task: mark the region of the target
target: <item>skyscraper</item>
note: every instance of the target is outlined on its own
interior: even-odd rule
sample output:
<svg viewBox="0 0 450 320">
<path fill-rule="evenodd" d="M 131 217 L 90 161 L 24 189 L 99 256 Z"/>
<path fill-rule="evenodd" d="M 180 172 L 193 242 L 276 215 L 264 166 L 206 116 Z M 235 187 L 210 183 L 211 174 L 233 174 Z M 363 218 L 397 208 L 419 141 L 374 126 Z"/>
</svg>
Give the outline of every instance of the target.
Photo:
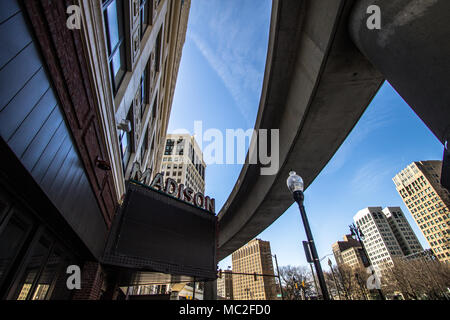
<svg viewBox="0 0 450 320">
<path fill-rule="evenodd" d="M 394 257 L 403 257 L 413 253 L 421 252 L 423 249 L 411 229 L 400 208 L 396 207 L 387 207 L 383 211 L 381 207 L 369 207 L 359 211 L 354 217 L 355 222 L 362 232 L 364 236 L 363 242 L 367 252 L 370 261 L 378 274 L 387 267 L 392 266 Z"/>
<path fill-rule="evenodd" d="M 206 165 L 203 159 L 203 154 L 194 137 L 187 134 L 167 134 L 164 154 L 162 158 L 161 171 L 165 178 L 173 178 L 178 184 L 182 184 L 186 187 L 190 187 L 196 192 L 204 193 L 205 189 L 205 173 Z"/>
<path fill-rule="evenodd" d="M 396 188 L 420 229 L 433 251 L 436 257 L 442 262 L 450 263 L 450 196 L 449 191 L 441 186 L 440 179 L 442 161 L 420 161 L 418 162 L 413 162 L 393 178 Z"/>
<path fill-rule="evenodd" d="M 233 274 L 233 294 L 234 300 L 271 300 L 276 299 L 276 288 L 271 251 L 270 246 L 270 242 L 257 239 L 253 239 L 244 246 L 237 250 L 232 255 L 232 270 L 236 273 L 263 274 L 269 276 L 263 276 L 243 275 Z"/>
<path fill-rule="evenodd" d="M 332 246 L 332 250 L 335 257 L 336 262 L 339 267 L 346 265 L 352 268 L 362 268 L 368 265 L 367 260 L 365 256 L 360 242 L 352 237 L 351 235 L 346 235 L 343 237 L 344 241 L 339 241 L 335 242 Z"/>
<path fill-rule="evenodd" d="M 221 277 L 217 279 L 217 295 L 218 299 L 219 297 L 223 299 L 233 300 L 233 290 L 232 271 L 230 270 L 224 270 Z"/>
<path fill-rule="evenodd" d="M 401 248 L 404 255 L 407 256 L 423 252 L 423 248 L 412 229 L 409 223 L 403 213 L 400 207 L 387 207 L 382 210 L 386 217 L 390 227 L 397 241 Z"/>
</svg>

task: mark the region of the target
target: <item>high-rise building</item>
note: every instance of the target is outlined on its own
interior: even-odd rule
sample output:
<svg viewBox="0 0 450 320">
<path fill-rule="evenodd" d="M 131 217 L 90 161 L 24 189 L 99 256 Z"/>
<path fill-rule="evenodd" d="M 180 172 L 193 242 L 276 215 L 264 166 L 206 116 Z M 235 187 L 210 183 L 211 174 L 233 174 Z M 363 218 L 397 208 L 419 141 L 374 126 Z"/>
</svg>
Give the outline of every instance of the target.
<svg viewBox="0 0 450 320">
<path fill-rule="evenodd" d="M 204 193 L 205 189 L 205 175 L 206 165 L 204 161 L 202 152 L 195 139 L 195 137 L 188 134 L 167 134 L 164 152 L 160 172 L 163 174 L 164 178 L 171 178 L 178 183 L 191 188 L 196 192 Z"/>
<path fill-rule="evenodd" d="M 126 191 L 126 183 L 134 163 L 139 163 L 141 170 L 159 168 L 190 11 L 190 0 L 127 0 L 31 1 L 10 0 L 2 1 L 0 24 L 1 57 L 0 62 L 0 149 L 3 157 L 0 173 L 0 299 L 100 299 L 112 299 L 121 293 L 111 281 L 117 278 L 112 269 L 104 266 L 104 251 L 117 212 Z M 80 290 L 67 290 L 65 271 L 73 263 L 80 266 L 84 284 Z"/>
<path fill-rule="evenodd" d="M 359 211 L 354 217 L 355 222 L 362 232 L 364 237 L 363 242 L 369 259 L 375 270 L 379 274 L 384 269 L 393 265 L 393 257 L 402 257 L 410 253 L 407 251 L 403 251 L 399 242 L 411 237 L 409 232 L 412 231 L 407 221 L 402 219 L 401 220 L 402 227 L 396 229 L 397 233 L 392 230 L 389 221 L 392 217 L 388 218 L 387 214 L 391 215 L 394 211 L 398 217 L 404 216 L 400 208 L 387 208 L 383 211 L 381 207 L 369 207 Z M 414 250 L 420 251 L 422 247 L 412 239 L 411 242 L 404 246 L 404 250 L 414 245 Z M 415 246 L 420 246 L 420 249 Z"/>
<path fill-rule="evenodd" d="M 232 267 L 233 273 L 265 274 L 269 276 L 258 276 L 233 274 L 233 296 L 234 300 L 272 300 L 276 299 L 276 287 L 275 280 L 273 276 L 274 274 L 272 258 L 270 246 L 270 242 L 257 239 L 253 239 L 244 246 L 237 250 L 232 255 Z"/>
<path fill-rule="evenodd" d="M 383 212 L 386 217 L 390 227 L 393 232 L 395 237 L 397 241 L 400 246 L 404 256 L 414 255 L 414 254 L 423 252 L 423 248 L 402 211 L 400 207 L 387 207 L 383 209 Z"/>
<path fill-rule="evenodd" d="M 396 188 L 421 231 L 428 242 L 436 257 L 442 262 L 450 263 L 450 195 L 449 191 L 441 186 L 440 179 L 442 165 L 442 161 L 419 161 L 410 164 L 393 178 Z"/>
<path fill-rule="evenodd" d="M 233 290 L 232 271 L 230 270 L 224 270 L 222 273 L 221 278 L 220 276 L 217 280 L 217 297 L 222 299 L 233 300 Z"/>
<path fill-rule="evenodd" d="M 160 169 L 161 174 L 164 176 L 164 179 L 171 178 L 179 184 L 183 184 L 185 188 L 190 187 L 195 193 L 199 192 L 204 194 L 205 190 L 205 177 L 206 165 L 203 159 L 203 154 L 195 139 L 195 137 L 188 134 L 167 134 L 165 141 Z M 197 291 L 196 299 L 202 299 L 203 295 L 203 283 L 197 283 Z M 184 292 L 189 292 L 188 287 L 192 291 L 192 285 L 186 285 L 178 296 L 183 296 Z"/>
<path fill-rule="evenodd" d="M 345 240 L 336 242 L 332 245 L 332 249 L 337 265 L 340 267 L 346 265 L 353 269 L 358 268 L 363 268 L 369 265 L 366 258 L 362 248 L 361 243 L 350 235 L 346 235 L 342 238 Z"/>
</svg>

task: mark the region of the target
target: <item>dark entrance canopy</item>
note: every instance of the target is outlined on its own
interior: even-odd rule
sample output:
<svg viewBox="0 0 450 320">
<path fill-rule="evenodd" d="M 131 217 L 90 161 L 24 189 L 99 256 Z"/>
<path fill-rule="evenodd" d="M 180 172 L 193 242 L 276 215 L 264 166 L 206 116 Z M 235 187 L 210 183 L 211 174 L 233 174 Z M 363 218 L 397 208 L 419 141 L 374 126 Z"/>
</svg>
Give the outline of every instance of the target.
<svg viewBox="0 0 450 320">
<path fill-rule="evenodd" d="M 136 275 L 154 272 L 194 278 L 198 281 L 216 280 L 216 231 L 217 219 L 214 214 L 144 185 L 137 182 L 132 181 L 127 183 L 127 191 L 125 199 L 114 222 L 105 252 L 103 263 L 110 266 L 114 266 L 126 271 L 127 278 L 136 284 Z"/>
</svg>

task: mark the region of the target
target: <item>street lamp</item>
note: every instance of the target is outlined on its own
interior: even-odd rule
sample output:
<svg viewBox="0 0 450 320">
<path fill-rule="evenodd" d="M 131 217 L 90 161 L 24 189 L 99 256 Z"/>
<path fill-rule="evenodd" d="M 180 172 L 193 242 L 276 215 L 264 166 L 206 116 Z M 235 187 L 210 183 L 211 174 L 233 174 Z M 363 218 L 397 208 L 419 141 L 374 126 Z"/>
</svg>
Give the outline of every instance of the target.
<svg viewBox="0 0 450 320">
<path fill-rule="evenodd" d="M 333 279 L 334 281 L 335 286 L 337 290 L 339 298 L 339 300 L 342 300 L 339 288 L 337 284 L 336 279 L 334 274 L 333 265 L 332 267 L 332 262 L 328 257 L 328 264 L 331 270 Z"/>
<path fill-rule="evenodd" d="M 300 212 L 311 252 L 317 275 L 322 294 L 324 300 L 329 300 L 329 296 L 321 266 L 314 242 L 313 238 L 307 218 L 305 209 L 303 204 L 304 196 L 303 192 L 304 188 L 304 184 L 302 178 L 297 175 L 295 171 L 291 171 L 287 180 L 287 185 L 299 207 Z"/>
<path fill-rule="evenodd" d="M 278 265 L 277 258 L 276 254 L 275 254 L 271 256 L 275 258 L 275 260 L 277 271 L 277 275 L 279 283 L 281 297 L 283 301 L 284 300 L 284 296 L 281 282 L 281 278 Z"/>
</svg>

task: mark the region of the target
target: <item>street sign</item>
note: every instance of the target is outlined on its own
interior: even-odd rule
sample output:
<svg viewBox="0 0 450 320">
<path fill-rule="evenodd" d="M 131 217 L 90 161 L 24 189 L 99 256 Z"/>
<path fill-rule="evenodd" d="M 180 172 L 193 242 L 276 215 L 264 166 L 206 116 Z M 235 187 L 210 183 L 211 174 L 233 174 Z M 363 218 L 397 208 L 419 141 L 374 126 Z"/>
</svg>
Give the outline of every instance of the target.
<svg viewBox="0 0 450 320">
<path fill-rule="evenodd" d="M 313 263 L 313 261 L 310 249 L 309 242 L 307 241 L 303 241 L 303 245 L 305 253 L 306 258 L 308 263 Z"/>
</svg>

